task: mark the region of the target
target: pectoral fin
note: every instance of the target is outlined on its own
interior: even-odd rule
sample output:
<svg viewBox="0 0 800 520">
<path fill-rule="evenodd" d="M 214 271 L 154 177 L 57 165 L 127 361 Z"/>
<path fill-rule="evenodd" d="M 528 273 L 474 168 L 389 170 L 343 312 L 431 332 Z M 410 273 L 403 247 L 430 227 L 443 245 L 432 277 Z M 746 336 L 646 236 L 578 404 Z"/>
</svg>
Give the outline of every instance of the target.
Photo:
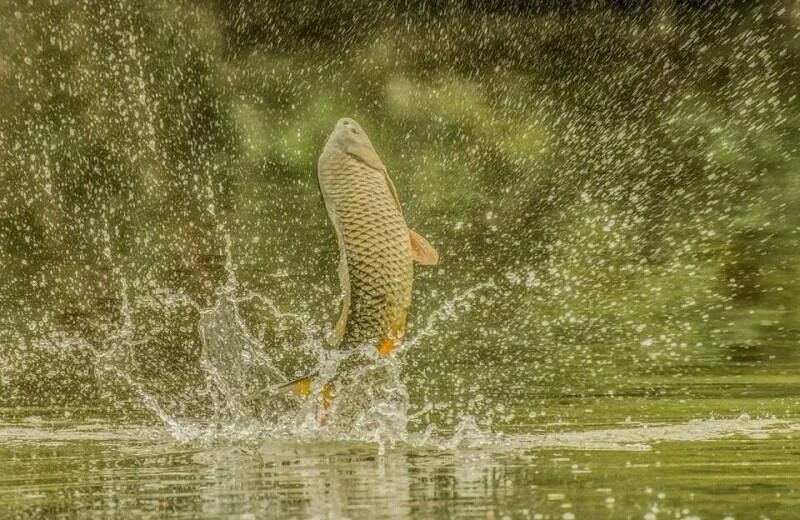
<svg viewBox="0 0 800 520">
<path fill-rule="evenodd" d="M 427 240 L 413 230 L 409 229 L 410 244 L 412 260 L 422 265 L 434 265 L 438 263 L 439 258 L 439 254 Z"/>
</svg>

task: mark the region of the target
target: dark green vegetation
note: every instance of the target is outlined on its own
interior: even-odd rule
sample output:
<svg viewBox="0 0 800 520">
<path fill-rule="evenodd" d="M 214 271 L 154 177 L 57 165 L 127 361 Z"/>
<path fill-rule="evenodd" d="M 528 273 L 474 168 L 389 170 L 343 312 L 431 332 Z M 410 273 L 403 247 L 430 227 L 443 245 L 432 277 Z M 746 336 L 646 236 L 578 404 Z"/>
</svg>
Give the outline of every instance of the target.
<svg viewBox="0 0 800 520">
<path fill-rule="evenodd" d="M 239 294 L 257 293 L 305 319 L 286 328 L 259 298 L 240 304 L 247 328 L 267 351 L 275 343 L 319 341 L 337 313 L 336 245 L 317 191 L 315 169 L 322 142 L 338 117 L 354 116 L 369 133 L 396 181 L 410 224 L 440 249 L 441 268 L 419 271 L 410 336 L 426 331 L 405 358 L 408 385 L 417 406 L 427 401 L 448 425 L 463 411 L 498 424 L 528 421 L 543 398 L 710 397 L 709 406 L 682 407 L 674 415 L 707 415 L 733 394 L 755 399 L 797 394 L 800 329 L 800 102 L 800 9 L 796 2 L 766 2 L 746 8 L 712 9 L 662 2 L 639 10 L 604 6 L 522 12 L 466 2 L 414 11 L 351 0 L 309 10 L 301 2 L 121 3 L 4 3 L 0 51 L 0 405 L 126 406 L 121 385 L 100 376 L 96 356 L 123 345 L 126 373 L 176 412 L 203 407 L 199 312 L 214 304 L 227 279 L 225 246 L 227 237 Z M 309 362 L 308 352 L 280 361 L 290 375 Z"/>
</svg>

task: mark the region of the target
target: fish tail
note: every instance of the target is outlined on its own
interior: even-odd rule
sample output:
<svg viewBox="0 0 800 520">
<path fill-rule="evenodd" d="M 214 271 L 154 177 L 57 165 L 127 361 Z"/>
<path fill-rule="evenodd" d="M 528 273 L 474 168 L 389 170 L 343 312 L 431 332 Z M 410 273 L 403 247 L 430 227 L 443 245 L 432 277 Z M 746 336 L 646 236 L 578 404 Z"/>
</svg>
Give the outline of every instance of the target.
<svg viewBox="0 0 800 520">
<path fill-rule="evenodd" d="M 278 389 L 289 389 L 296 395 L 300 397 L 306 397 L 311 394 L 313 378 L 318 374 L 312 373 L 300 377 L 279 385 Z"/>
<path fill-rule="evenodd" d="M 290 389 L 296 396 L 305 398 L 312 394 L 312 388 L 313 378 L 317 376 L 317 373 L 312 373 L 300 377 L 282 384 L 277 387 L 280 389 Z M 325 417 L 333 401 L 335 394 L 335 385 L 333 381 L 328 381 L 320 391 L 322 410 L 320 421 L 323 425 L 325 422 Z"/>
</svg>

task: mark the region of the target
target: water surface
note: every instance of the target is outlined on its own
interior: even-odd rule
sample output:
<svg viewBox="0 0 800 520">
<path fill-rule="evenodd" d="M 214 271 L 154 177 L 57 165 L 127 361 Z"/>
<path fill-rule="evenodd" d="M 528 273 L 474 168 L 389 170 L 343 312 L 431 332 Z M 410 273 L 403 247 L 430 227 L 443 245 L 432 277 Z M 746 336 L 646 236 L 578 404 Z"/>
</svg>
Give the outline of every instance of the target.
<svg viewBox="0 0 800 520">
<path fill-rule="evenodd" d="M 5 462 L 0 484 L 0 513 L 19 517 L 98 516 L 149 517 L 161 514 L 183 517 L 231 515 L 240 518 L 404 518 L 410 516 L 440 518 L 793 518 L 800 503 L 800 472 L 795 461 L 800 449 L 800 423 L 742 417 L 731 420 L 710 420 L 671 426 L 623 426 L 609 430 L 571 431 L 566 430 L 500 437 L 477 435 L 397 445 L 379 455 L 375 445 L 353 442 L 316 442 L 252 437 L 235 441 L 176 442 L 159 427 L 128 425 L 29 416 L 0 427 L 0 454 Z"/>
<path fill-rule="evenodd" d="M 372 2 L 204 1 L 179 4 L 146 0 L 97 6 L 86 2 L 1 2 L 0 49 L 0 517 L 306 517 L 645 518 L 797 518 L 800 403 L 800 12 L 797 2 L 778 0 L 716 4 L 701 2 Z M 366 420 L 347 431 L 329 432 L 314 420 L 312 406 L 274 391 L 275 385 L 331 361 L 323 339 L 338 314 L 337 245 L 314 179 L 317 157 L 336 119 L 353 116 L 365 128 L 395 182 L 409 223 L 442 253 L 438 267 L 417 270 L 407 343 L 387 365 L 394 395 L 365 409 Z"/>
</svg>

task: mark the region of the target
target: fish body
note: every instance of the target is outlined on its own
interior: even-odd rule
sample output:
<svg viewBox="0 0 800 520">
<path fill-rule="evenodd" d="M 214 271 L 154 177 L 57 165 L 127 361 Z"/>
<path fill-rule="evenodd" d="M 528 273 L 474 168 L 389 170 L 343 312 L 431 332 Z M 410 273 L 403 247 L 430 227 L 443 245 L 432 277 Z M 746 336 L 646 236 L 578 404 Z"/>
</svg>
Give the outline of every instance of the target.
<svg viewBox="0 0 800 520">
<path fill-rule="evenodd" d="M 340 251 L 339 275 L 342 292 L 342 307 L 340 316 L 329 342 L 335 347 L 350 348 L 372 341 L 385 355 L 404 337 L 406 318 L 411 302 L 413 275 L 410 235 L 395 191 L 385 167 L 375 151 L 367 135 L 355 121 L 345 118 L 338 122 L 326 143 L 318 162 L 318 180 L 329 218 L 335 230 Z"/>
<path fill-rule="evenodd" d="M 318 162 L 318 179 L 328 216 L 334 229 L 340 252 L 338 272 L 342 293 L 342 304 L 338 320 L 329 338 L 330 348 L 348 350 L 373 344 L 381 356 L 389 356 L 405 335 L 406 321 L 411 303 L 413 280 L 413 262 L 430 265 L 438 262 L 438 253 L 426 240 L 407 226 L 397 192 L 384 165 L 364 130 L 353 119 L 343 118 L 338 121 L 326 142 Z M 307 376 L 288 383 L 298 394 L 305 395 L 313 391 Z M 329 404 L 333 390 L 329 381 L 322 390 L 323 401 Z"/>
</svg>

